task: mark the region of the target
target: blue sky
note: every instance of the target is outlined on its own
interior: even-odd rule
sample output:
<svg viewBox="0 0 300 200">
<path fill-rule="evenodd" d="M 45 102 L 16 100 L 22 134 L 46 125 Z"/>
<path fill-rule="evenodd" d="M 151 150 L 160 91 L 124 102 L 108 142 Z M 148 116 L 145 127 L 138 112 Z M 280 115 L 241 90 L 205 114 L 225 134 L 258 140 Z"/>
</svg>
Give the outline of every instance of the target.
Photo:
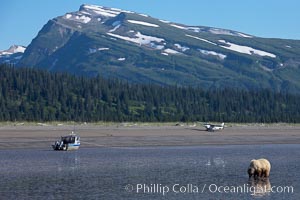
<svg viewBox="0 0 300 200">
<path fill-rule="evenodd" d="M 53 0 L 8 0 L 1 2 L 0 11 L 0 50 L 7 49 L 13 44 L 28 45 L 42 27 L 48 20 L 64 14 L 68 12 L 79 10 L 80 5 L 86 3 L 118 8 L 137 12 L 147 14 L 153 17 L 157 18 L 190 25 L 199 25 L 216 27 L 230 29 L 262 37 L 300 39 L 300 0 L 287 0 L 283 1 L 271 0 L 253 0 L 249 1 L 233 0 L 153 0 Z"/>
</svg>

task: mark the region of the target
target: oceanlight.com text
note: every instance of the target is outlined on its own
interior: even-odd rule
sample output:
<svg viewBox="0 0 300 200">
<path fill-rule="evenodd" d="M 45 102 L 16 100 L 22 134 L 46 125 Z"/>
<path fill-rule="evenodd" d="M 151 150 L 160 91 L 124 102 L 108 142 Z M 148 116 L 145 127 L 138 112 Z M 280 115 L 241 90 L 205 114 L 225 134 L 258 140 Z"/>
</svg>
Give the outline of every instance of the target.
<svg viewBox="0 0 300 200">
<path fill-rule="evenodd" d="M 213 184 L 205 184 L 201 185 L 193 184 L 180 184 L 176 183 L 176 184 L 167 185 L 161 184 L 129 184 L 124 187 L 127 192 L 139 194 L 160 194 L 164 196 L 170 193 L 183 194 L 196 194 L 209 193 L 214 194 L 218 193 L 225 194 L 249 194 L 253 195 L 265 193 L 281 193 L 294 194 L 294 186 L 252 186 L 248 184 L 244 184 L 239 186 L 233 186 Z"/>
</svg>

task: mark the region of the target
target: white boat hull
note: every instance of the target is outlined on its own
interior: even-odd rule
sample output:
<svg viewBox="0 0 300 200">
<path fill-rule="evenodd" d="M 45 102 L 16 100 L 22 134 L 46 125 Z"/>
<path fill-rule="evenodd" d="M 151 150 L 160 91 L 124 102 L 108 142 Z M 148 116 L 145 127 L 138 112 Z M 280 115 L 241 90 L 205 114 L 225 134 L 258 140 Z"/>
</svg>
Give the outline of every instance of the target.
<svg viewBox="0 0 300 200">
<path fill-rule="evenodd" d="M 61 151 L 78 150 L 80 146 L 80 137 L 72 133 L 68 136 L 61 137 L 61 139 L 60 141 L 56 141 L 54 145 L 52 145 L 53 149 L 56 150 Z"/>
<path fill-rule="evenodd" d="M 68 151 L 73 150 L 78 150 L 80 146 L 80 144 L 69 144 L 66 150 Z"/>
</svg>

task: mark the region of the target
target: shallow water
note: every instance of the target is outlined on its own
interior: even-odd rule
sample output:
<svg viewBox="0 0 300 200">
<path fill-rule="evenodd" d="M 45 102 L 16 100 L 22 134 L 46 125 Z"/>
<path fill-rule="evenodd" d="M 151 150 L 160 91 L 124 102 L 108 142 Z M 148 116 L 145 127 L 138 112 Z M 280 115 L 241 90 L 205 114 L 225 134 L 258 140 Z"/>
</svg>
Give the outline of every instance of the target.
<svg viewBox="0 0 300 200">
<path fill-rule="evenodd" d="M 254 146 L 240 145 L 224 146 L 178 147 L 114 148 L 82 148 L 78 151 L 70 152 L 58 152 L 44 149 L 20 150 L 0 150 L 0 199 L 273 199 L 300 199 L 300 145 L 260 145 Z M 249 181 L 248 183 L 247 168 L 251 159 L 261 157 L 269 159 L 272 165 L 270 179 L 259 184 L 267 188 L 269 192 L 264 193 L 258 190 L 255 192 Z"/>
</svg>

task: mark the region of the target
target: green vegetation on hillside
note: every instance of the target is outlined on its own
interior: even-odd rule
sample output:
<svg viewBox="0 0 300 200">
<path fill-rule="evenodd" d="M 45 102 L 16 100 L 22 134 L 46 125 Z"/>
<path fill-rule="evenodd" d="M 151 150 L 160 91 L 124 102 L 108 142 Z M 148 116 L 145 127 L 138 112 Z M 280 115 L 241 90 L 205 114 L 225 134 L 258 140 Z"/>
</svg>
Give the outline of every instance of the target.
<svg viewBox="0 0 300 200">
<path fill-rule="evenodd" d="M 219 89 L 234 88 L 249 90 L 271 89 L 275 92 L 285 92 L 300 94 L 300 40 L 274 39 L 255 37 L 242 37 L 239 32 L 202 26 L 192 26 L 173 23 L 166 23 L 154 18 L 142 16 L 136 13 L 120 13 L 115 16 L 101 16 L 89 9 L 85 9 L 83 5 L 79 11 L 71 12 L 72 16 L 81 16 L 83 11 L 91 16 L 91 21 L 87 23 L 79 23 L 77 19 L 68 19 L 63 15 L 48 21 L 29 45 L 20 60 L 15 66 L 20 67 L 27 66 L 45 69 L 52 72 L 65 72 L 76 75 L 94 77 L 99 76 L 110 79 L 117 79 L 134 83 L 147 83 L 171 86 L 195 87 Z M 159 27 L 153 27 L 129 22 L 128 20 L 150 23 Z M 235 44 L 233 49 L 229 43 Z M 174 53 L 165 53 L 170 51 Z"/>
<path fill-rule="evenodd" d="M 286 122 L 291 123 L 300 122 L 300 96 L 298 95 L 275 93 L 269 90 L 253 91 L 247 91 L 234 89 L 206 90 L 198 88 L 169 86 L 165 87 L 156 85 L 134 84 L 118 81 L 120 80 L 109 80 L 99 77 L 94 78 L 78 77 L 66 74 L 54 73 L 28 68 L 23 68 L 17 69 L 13 67 L 1 65 L 0 68 L 0 121 L 85 121 L 89 122 L 106 121 L 147 121 L 151 122 L 182 121 L 213 121 L 236 122 Z"/>
</svg>

